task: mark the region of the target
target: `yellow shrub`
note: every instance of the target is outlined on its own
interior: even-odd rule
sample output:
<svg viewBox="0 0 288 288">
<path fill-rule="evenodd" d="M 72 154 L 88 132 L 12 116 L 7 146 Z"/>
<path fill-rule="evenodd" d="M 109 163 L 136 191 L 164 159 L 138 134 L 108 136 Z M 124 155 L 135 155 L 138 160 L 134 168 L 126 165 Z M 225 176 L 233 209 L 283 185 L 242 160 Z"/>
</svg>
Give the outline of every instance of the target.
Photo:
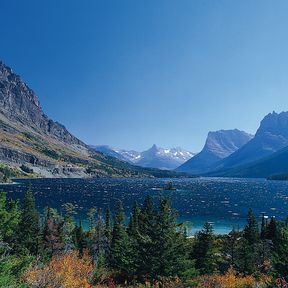
<svg viewBox="0 0 288 288">
<path fill-rule="evenodd" d="M 252 276 L 246 276 L 239 274 L 234 270 L 231 267 L 224 275 L 214 274 L 216 275 L 204 276 L 200 277 L 197 279 L 198 287 L 205 288 L 248 288 L 253 287 L 257 284 L 257 287 L 264 287 L 271 282 L 271 278 L 269 276 L 263 275 L 258 279 L 257 280 Z"/>
<path fill-rule="evenodd" d="M 86 252 L 83 257 L 80 259 L 78 253 L 74 251 L 74 252 L 67 254 L 59 256 L 54 256 L 49 263 L 49 264 L 43 267 L 36 267 L 29 270 L 26 274 L 24 278 L 28 284 L 35 288 L 47 287 L 48 288 L 91 288 L 89 281 L 92 275 L 93 269 L 91 257 L 90 258 Z"/>
</svg>

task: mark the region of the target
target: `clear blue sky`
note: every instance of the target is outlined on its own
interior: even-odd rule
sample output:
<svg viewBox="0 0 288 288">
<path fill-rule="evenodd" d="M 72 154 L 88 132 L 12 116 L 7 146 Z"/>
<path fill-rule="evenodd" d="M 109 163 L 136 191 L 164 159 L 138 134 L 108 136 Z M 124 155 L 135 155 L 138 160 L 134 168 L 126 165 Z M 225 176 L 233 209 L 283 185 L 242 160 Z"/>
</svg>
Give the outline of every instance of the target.
<svg viewBox="0 0 288 288">
<path fill-rule="evenodd" d="M 0 58 L 22 76 L 39 97 L 46 114 L 64 125 L 74 134 L 89 144 L 108 144 L 118 147 L 142 150 L 154 144 L 166 147 L 180 146 L 198 152 L 202 147 L 209 130 L 238 128 L 254 134 L 264 115 L 274 110 L 278 112 L 288 110 L 288 1 L 243 0 L 239 1 L 201 0 L 162 1 L 158 0 L 114 0 L 33 0 L 0 0 L 1 14 Z"/>
</svg>

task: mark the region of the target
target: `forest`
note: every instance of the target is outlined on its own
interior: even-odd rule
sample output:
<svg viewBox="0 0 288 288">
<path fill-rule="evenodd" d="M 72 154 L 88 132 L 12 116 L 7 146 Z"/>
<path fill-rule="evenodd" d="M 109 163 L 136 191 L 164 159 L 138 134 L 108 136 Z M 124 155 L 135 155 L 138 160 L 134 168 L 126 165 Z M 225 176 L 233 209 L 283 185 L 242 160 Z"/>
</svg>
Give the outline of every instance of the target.
<svg viewBox="0 0 288 288">
<path fill-rule="evenodd" d="M 234 229 L 227 235 L 215 235 L 211 224 L 205 223 L 202 230 L 192 236 L 188 237 L 186 224 L 177 222 L 177 212 L 172 209 L 169 197 L 160 196 L 156 199 L 148 195 L 143 204 L 135 203 L 132 214 L 127 218 L 122 204 L 119 200 L 114 211 L 92 208 L 88 211 L 86 225 L 77 219 L 77 208 L 71 203 L 64 204 L 62 212 L 48 206 L 43 212 L 37 210 L 33 192 L 30 186 L 22 202 L 9 199 L 7 193 L 0 193 L 0 287 L 39 287 L 58 288 L 119 287 L 201 287 L 213 288 L 287 287 L 288 275 L 288 221 L 278 221 L 273 217 L 269 219 L 263 215 L 261 222 L 249 209 L 246 226 L 241 231 Z"/>
</svg>

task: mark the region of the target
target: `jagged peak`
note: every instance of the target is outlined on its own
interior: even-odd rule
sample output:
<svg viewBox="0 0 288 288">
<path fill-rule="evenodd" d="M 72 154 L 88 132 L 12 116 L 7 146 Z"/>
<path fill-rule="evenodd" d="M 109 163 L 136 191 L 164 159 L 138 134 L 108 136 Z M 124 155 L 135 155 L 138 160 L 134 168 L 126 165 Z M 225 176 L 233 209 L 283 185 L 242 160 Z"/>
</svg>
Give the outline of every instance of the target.
<svg viewBox="0 0 288 288">
<path fill-rule="evenodd" d="M 263 134 L 268 132 L 270 133 L 274 133 L 277 135 L 281 134 L 286 135 L 288 135 L 288 112 L 283 111 L 279 113 L 278 113 L 274 111 L 273 112 L 266 115 L 262 120 L 258 129 L 255 136 L 259 136 Z"/>
</svg>

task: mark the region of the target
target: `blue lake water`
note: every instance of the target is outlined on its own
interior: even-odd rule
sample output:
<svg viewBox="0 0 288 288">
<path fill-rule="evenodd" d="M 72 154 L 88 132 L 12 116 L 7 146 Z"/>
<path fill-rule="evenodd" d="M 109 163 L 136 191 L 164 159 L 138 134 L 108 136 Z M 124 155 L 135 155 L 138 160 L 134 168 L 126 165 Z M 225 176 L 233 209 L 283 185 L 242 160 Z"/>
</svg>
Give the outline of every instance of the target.
<svg viewBox="0 0 288 288">
<path fill-rule="evenodd" d="M 176 190 L 161 192 L 165 195 L 171 195 L 172 207 L 177 210 L 178 221 L 187 221 L 191 223 L 188 233 L 193 234 L 200 229 L 206 221 L 212 222 L 216 233 L 228 233 L 233 227 L 242 228 L 245 224 L 248 209 L 252 208 L 259 220 L 263 211 L 269 217 L 274 216 L 278 219 L 285 219 L 288 215 L 288 182 L 283 181 L 269 181 L 262 179 L 240 179 L 218 178 L 196 178 L 192 179 L 172 179 Z M 0 191 L 8 192 L 8 197 L 21 200 L 30 183 L 35 194 L 37 206 L 41 212 L 46 205 L 61 210 L 64 203 L 71 202 L 78 205 L 77 219 L 85 219 L 88 208 L 95 207 L 105 209 L 109 207 L 113 210 L 118 199 L 122 199 L 128 218 L 135 200 L 141 204 L 147 194 L 157 197 L 159 192 L 158 188 L 164 187 L 168 179 L 37 179 L 29 180 L 15 180 L 19 184 L 0 185 Z"/>
</svg>

